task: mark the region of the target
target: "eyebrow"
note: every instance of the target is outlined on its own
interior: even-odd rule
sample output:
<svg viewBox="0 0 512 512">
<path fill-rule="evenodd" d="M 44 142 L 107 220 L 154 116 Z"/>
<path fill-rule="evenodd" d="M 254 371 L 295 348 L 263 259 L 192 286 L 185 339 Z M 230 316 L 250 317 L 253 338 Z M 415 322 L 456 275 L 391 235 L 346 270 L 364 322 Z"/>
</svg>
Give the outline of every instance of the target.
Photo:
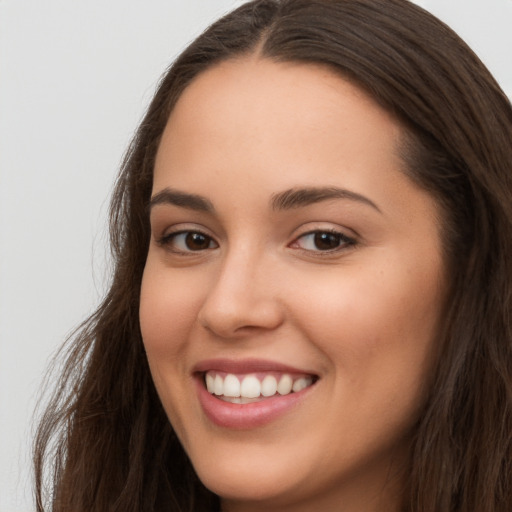
<svg viewBox="0 0 512 512">
<path fill-rule="evenodd" d="M 214 210 L 213 204 L 207 199 L 199 195 L 191 194 L 168 188 L 165 188 L 152 197 L 149 204 L 150 211 L 154 206 L 162 204 L 174 205 L 180 207 L 202 212 L 213 212 Z"/>
<path fill-rule="evenodd" d="M 273 195 L 271 202 L 273 210 L 288 210 L 305 206 L 332 199 L 345 199 L 362 203 L 369 206 L 382 213 L 379 207 L 372 201 L 368 198 L 355 192 L 340 188 L 334 187 L 310 187 L 306 188 L 295 188 Z"/>
<path fill-rule="evenodd" d="M 302 207 L 332 199 L 345 199 L 362 203 L 366 205 L 370 206 L 381 214 L 380 208 L 372 201 L 368 198 L 360 194 L 345 189 L 334 187 L 308 187 L 304 188 L 293 188 L 273 195 L 271 199 L 271 207 L 275 210 L 288 210 Z M 155 205 L 167 204 L 202 212 L 212 213 L 215 209 L 211 201 L 202 196 L 188 193 L 169 188 L 165 188 L 153 196 L 150 201 L 149 206 L 150 211 Z"/>
</svg>

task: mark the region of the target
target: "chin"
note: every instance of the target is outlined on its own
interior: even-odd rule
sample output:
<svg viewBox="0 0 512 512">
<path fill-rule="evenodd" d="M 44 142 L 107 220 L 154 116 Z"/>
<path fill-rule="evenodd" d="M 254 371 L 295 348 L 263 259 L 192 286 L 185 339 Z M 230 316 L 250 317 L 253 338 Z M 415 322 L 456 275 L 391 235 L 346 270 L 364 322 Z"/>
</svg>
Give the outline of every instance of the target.
<svg viewBox="0 0 512 512">
<path fill-rule="evenodd" d="M 258 502 L 263 503 L 286 502 L 292 496 L 304 487 L 305 476 L 295 471 L 281 459 L 275 464 L 262 461 L 257 461 L 248 457 L 221 463 L 218 459 L 208 463 L 202 462 L 195 468 L 199 478 L 205 486 L 223 500 L 241 502 Z"/>
</svg>

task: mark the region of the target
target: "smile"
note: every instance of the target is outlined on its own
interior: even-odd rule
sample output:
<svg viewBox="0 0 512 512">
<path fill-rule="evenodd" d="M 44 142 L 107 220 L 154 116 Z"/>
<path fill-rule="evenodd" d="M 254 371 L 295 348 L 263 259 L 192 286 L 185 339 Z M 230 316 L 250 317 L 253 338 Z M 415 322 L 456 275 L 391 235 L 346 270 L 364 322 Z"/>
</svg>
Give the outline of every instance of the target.
<svg viewBox="0 0 512 512">
<path fill-rule="evenodd" d="M 223 359 L 203 361 L 195 366 L 192 371 L 196 385 L 197 394 L 202 411 L 211 423 L 218 427 L 239 430 L 248 430 L 263 427 L 291 413 L 311 395 L 317 387 L 320 376 L 305 369 L 294 368 L 277 362 L 253 359 L 238 361 Z"/>
<path fill-rule="evenodd" d="M 287 373 L 263 373 L 240 375 L 215 371 L 209 371 L 205 373 L 205 384 L 208 392 L 227 402 L 239 404 L 246 404 L 261 401 L 276 396 L 283 396 L 299 392 L 313 384 L 314 380 L 313 376 L 309 375 L 294 375 Z"/>
</svg>

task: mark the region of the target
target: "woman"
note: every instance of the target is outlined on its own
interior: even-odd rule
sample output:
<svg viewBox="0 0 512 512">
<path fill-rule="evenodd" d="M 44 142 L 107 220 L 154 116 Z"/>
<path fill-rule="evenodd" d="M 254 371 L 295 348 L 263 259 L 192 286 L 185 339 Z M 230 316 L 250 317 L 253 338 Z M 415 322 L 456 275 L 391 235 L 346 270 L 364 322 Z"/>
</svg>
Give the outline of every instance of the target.
<svg viewBox="0 0 512 512">
<path fill-rule="evenodd" d="M 61 387 L 41 423 L 35 454 L 39 511 L 44 509 L 44 465 L 51 459 L 52 510 L 195 510 L 490 511 L 512 510 L 512 201 L 512 108 L 487 70 L 453 32 L 419 8 L 403 0 L 255 0 L 219 20 L 185 50 L 164 77 L 124 161 L 112 203 L 111 223 L 115 268 L 111 289 L 103 304 L 72 340 Z"/>
</svg>

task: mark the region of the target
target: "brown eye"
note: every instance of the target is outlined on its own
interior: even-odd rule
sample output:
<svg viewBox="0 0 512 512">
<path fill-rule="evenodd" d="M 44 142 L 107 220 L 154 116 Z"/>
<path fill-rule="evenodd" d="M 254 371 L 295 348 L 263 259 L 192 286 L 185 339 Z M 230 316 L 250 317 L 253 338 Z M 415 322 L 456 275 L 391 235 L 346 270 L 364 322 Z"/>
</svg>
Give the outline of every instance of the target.
<svg viewBox="0 0 512 512">
<path fill-rule="evenodd" d="M 334 252 L 355 245 L 356 241 L 340 232 L 332 231 L 322 231 L 318 230 L 304 234 L 294 242 L 293 246 L 312 252 Z"/>
<path fill-rule="evenodd" d="M 209 248 L 211 243 L 211 238 L 201 233 L 196 233 L 193 232 L 186 234 L 184 241 L 187 248 L 192 251 L 198 251 L 205 250 Z"/>
<path fill-rule="evenodd" d="M 314 233 L 314 243 L 315 247 L 319 250 L 331 250 L 337 248 L 341 242 L 341 238 L 340 234 L 330 233 L 324 232 Z"/>
<path fill-rule="evenodd" d="M 218 247 L 217 243 L 209 236 L 201 232 L 189 231 L 181 231 L 183 232 L 171 233 L 165 236 L 159 241 L 160 245 L 164 246 L 173 252 L 178 253 L 200 252 Z"/>
</svg>

